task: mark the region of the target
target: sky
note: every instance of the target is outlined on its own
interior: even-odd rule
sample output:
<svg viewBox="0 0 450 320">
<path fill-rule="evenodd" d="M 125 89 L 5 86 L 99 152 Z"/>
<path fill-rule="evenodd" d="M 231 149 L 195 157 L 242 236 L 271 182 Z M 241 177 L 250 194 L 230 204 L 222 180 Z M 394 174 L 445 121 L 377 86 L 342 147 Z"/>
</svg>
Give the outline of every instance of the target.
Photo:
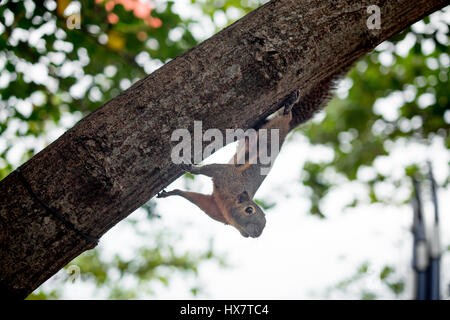
<svg viewBox="0 0 450 320">
<path fill-rule="evenodd" d="M 395 268 L 398 274 L 407 275 L 406 292 L 397 298 L 406 299 L 411 298 L 412 286 L 411 254 L 412 250 L 412 209 L 410 205 L 398 206 L 377 204 L 373 205 L 365 204 L 352 209 L 343 209 L 356 196 L 361 199 L 367 199 L 367 192 L 361 184 L 344 180 L 339 176 L 331 177 L 341 182 L 325 199 L 322 209 L 327 215 L 327 219 L 320 219 L 309 214 L 308 192 L 300 183 L 302 165 L 308 160 L 317 161 L 330 159 L 334 154 L 329 148 L 309 145 L 303 136 L 296 134 L 291 135 L 283 147 L 270 174 L 256 194 L 256 198 L 276 203 L 275 207 L 267 211 L 267 225 L 261 237 L 255 239 L 242 237 L 237 230 L 212 220 L 193 204 L 180 197 L 156 199 L 156 209 L 161 218 L 149 222 L 143 210 L 139 209 L 128 217 L 139 221 L 139 228 L 155 233 L 168 231 L 179 237 L 176 248 L 179 252 L 205 250 L 212 239 L 215 253 L 225 257 L 229 266 L 224 268 L 211 261 L 201 264 L 198 278 L 179 272 L 173 273 L 169 287 L 157 282 L 153 284 L 154 294 L 145 297 L 161 299 L 312 299 L 359 298 L 362 289 L 373 291 L 383 298 L 396 298 L 377 278 L 383 267 L 389 265 Z M 377 160 L 374 167 L 377 172 L 395 176 L 403 175 L 403 168 L 410 163 L 431 161 L 439 183 L 449 174 L 450 153 L 437 137 L 432 145 L 408 144 L 401 139 L 392 146 L 390 155 Z M 121 222 L 102 237 L 99 246 L 105 259 L 118 253 L 125 258 L 133 258 L 133 249 L 142 246 L 141 240 L 127 223 Z M 46 137 L 40 140 L 23 141 L 15 146 L 15 150 L 9 154 L 10 162 L 19 164 L 21 151 L 27 143 L 36 143 L 38 149 L 45 146 L 44 141 L 53 141 L 80 119 L 80 115 L 66 115 L 62 120 L 62 127 L 50 127 Z M 95 292 L 92 284 L 75 281 L 75 283 L 64 283 L 64 299 L 106 298 L 106 292 Z M 450 201 L 450 189 L 439 189 L 438 197 L 441 214 L 442 245 L 450 245 Z M 165 190 L 177 188 L 206 193 L 213 191 L 210 178 L 199 176 L 193 181 L 178 179 Z M 369 277 L 346 291 L 332 290 L 340 281 L 350 278 L 363 262 L 369 262 Z M 374 107 L 387 118 L 395 116 L 396 96 L 378 100 Z M 235 144 L 226 147 L 207 159 L 203 163 L 226 163 L 235 151 Z M 400 200 L 408 194 L 410 186 L 404 185 L 397 188 L 386 184 L 382 190 L 377 190 L 381 196 L 395 194 Z M 198 17 L 201 13 L 184 0 L 177 0 L 175 7 L 184 17 Z M 210 20 L 201 18 L 202 22 L 192 31 L 199 37 L 205 38 L 213 34 L 214 26 Z M 443 295 L 448 296 L 446 288 L 450 283 L 450 273 L 443 272 Z M 352 84 L 344 80 L 338 90 L 339 96 L 344 96 Z M 443 256 L 442 270 L 450 270 L 450 254 Z M 193 296 L 189 289 L 199 282 L 202 289 L 198 296 Z M 362 179 L 375 173 L 368 168 L 357 175 Z M 59 281 L 51 278 L 44 286 L 49 288 Z M 431 217 L 432 209 L 428 200 L 426 209 L 427 217 Z M 214 20 L 219 26 L 224 19 L 219 14 Z M 30 69 L 30 77 L 39 73 L 39 70 Z M 382 57 L 389 65 L 389 57 Z"/>
</svg>

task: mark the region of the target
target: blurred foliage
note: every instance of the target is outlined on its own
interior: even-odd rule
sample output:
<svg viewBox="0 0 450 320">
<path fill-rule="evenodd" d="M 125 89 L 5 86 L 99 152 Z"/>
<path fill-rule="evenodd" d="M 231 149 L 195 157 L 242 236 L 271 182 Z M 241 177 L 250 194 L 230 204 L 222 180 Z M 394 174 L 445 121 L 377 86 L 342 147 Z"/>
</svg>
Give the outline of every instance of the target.
<svg viewBox="0 0 450 320">
<path fill-rule="evenodd" d="M 153 288 L 156 281 L 168 287 L 171 275 L 175 272 L 182 272 L 186 274 L 198 275 L 198 269 L 200 261 L 214 260 L 222 266 L 226 266 L 224 260 L 214 255 L 211 241 L 208 251 L 197 253 L 187 252 L 182 254 L 176 253 L 174 248 L 180 243 L 166 232 L 155 235 L 140 232 L 140 236 L 146 245 L 136 249 L 130 254 L 133 258 L 123 259 L 120 254 L 115 254 L 110 258 L 104 256 L 101 249 L 87 251 L 75 259 L 67 266 L 48 281 L 43 287 L 52 289 L 41 289 L 29 296 L 29 300 L 48 299 L 54 299 L 62 296 L 64 288 L 72 283 L 82 282 L 84 287 L 91 285 L 96 296 L 112 299 L 134 299 L 146 297 L 154 294 Z M 198 284 L 191 287 L 191 292 L 194 296 L 202 289 Z M 69 269 L 74 266 L 80 272 L 75 274 Z M 147 240 L 152 237 L 152 242 Z"/>
<path fill-rule="evenodd" d="M 145 220 L 141 219 L 128 218 L 125 220 L 132 229 L 132 234 L 139 238 L 136 242 L 143 245 L 130 249 L 127 253 L 127 258 L 115 253 L 110 257 L 104 253 L 101 245 L 94 249 L 85 252 L 76 258 L 68 265 L 51 278 L 26 299 L 31 300 L 56 299 L 63 297 L 66 290 L 73 290 L 72 284 L 81 283 L 86 293 L 90 290 L 95 297 L 101 297 L 109 299 L 136 299 L 148 297 L 156 293 L 152 290 L 157 282 L 166 287 L 169 286 L 171 277 L 176 273 L 183 273 L 184 277 L 190 276 L 197 277 L 200 264 L 206 261 L 212 261 L 222 267 L 227 267 L 225 260 L 213 252 L 213 243 L 211 239 L 206 250 L 199 252 L 184 252 L 176 249 L 181 243 L 180 236 L 175 237 L 170 231 L 165 230 L 157 232 L 149 231 L 147 226 L 151 224 L 151 220 L 160 218 L 155 212 L 155 206 L 152 201 L 141 207 L 146 213 Z M 189 290 L 195 296 L 204 289 L 196 282 Z M 74 274 L 72 267 L 79 272 Z"/>
<path fill-rule="evenodd" d="M 255 203 L 259 205 L 262 209 L 266 211 L 276 206 L 276 203 L 272 202 L 270 203 L 266 201 L 259 199 L 254 199 Z"/>
<path fill-rule="evenodd" d="M 224 27 L 234 22 L 240 18 L 244 15 L 257 8 L 262 4 L 268 2 L 268 0 L 199 0 L 191 0 L 191 3 L 194 4 L 200 5 L 202 12 L 210 18 L 216 27 L 215 32 L 219 31 Z"/>
<path fill-rule="evenodd" d="M 398 273 L 396 272 L 394 267 L 390 266 L 386 266 L 379 270 L 372 267 L 369 262 L 363 262 L 358 268 L 355 274 L 348 278 L 341 281 L 334 286 L 328 289 L 328 294 L 331 294 L 337 291 L 341 294 L 345 294 L 348 297 L 352 297 L 359 294 L 360 298 L 363 300 L 372 300 L 383 295 L 382 289 L 388 288 L 396 297 L 405 291 L 405 284 Z"/>
<path fill-rule="evenodd" d="M 0 137 L 6 140 L 6 145 L 0 145 L 0 180 L 12 170 L 12 164 L 8 157 L 8 153 L 20 137 L 42 137 L 52 122 L 60 125 L 64 115 L 74 114 L 77 119 L 96 109 L 103 103 L 113 98 L 133 83 L 171 59 L 195 45 L 197 41 L 190 32 L 188 26 L 192 21 L 183 19 L 173 11 L 174 2 L 166 2 L 151 11 L 151 16 L 164 22 L 157 28 L 149 27 L 144 20 L 135 16 L 133 11 L 127 11 L 122 4 L 115 5 L 111 12 L 120 17 L 116 24 L 108 23 L 108 13 L 104 4 L 92 1 L 44 1 L 44 5 L 30 0 L 24 1 L 3 1 L 0 7 L 0 67 L 1 71 L 0 92 Z M 28 143 L 23 153 L 22 163 L 38 151 L 34 144 Z M 79 28 L 68 29 L 69 18 L 79 13 L 80 19 Z M 175 42 L 168 34 L 175 30 L 179 34 Z"/>
<path fill-rule="evenodd" d="M 410 201 L 409 197 L 399 201 L 391 197 L 380 197 L 376 191 L 377 185 L 388 182 L 397 187 L 401 185 L 410 185 L 409 177 L 422 171 L 425 175 L 426 164 L 418 162 L 404 168 L 404 176 L 395 179 L 375 169 L 374 162 L 387 156 L 395 142 L 430 144 L 437 139 L 443 139 L 446 148 L 450 148 L 450 92 L 449 73 L 450 57 L 448 53 L 449 8 L 444 11 L 438 12 L 427 18 L 382 44 L 374 51 L 360 60 L 341 83 L 346 90 L 341 98 L 335 98 L 326 109 L 322 120 L 310 122 L 297 130 L 304 134 L 311 143 L 329 147 L 333 152 L 333 157 L 330 161 L 317 163 L 308 161 L 304 166 L 301 181 L 311 192 L 311 213 L 322 217 L 326 215 L 321 208 L 321 201 L 343 180 L 335 179 L 335 175 L 367 186 L 369 203 L 383 202 L 397 205 Z M 356 198 L 347 206 L 356 207 L 362 200 Z M 446 177 L 443 187 L 448 185 L 450 177 Z M 363 177 L 364 170 L 371 178 Z"/>
<path fill-rule="evenodd" d="M 310 192 L 308 193 L 311 204 L 310 213 L 324 219 L 327 215 L 322 206 L 325 199 L 344 182 L 357 182 L 357 188 L 367 191 L 365 197 L 357 195 L 345 207 L 352 208 L 365 203 L 380 203 L 400 206 L 404 204 L 409 204 L 413 195 L 412 177 L 425 178 L 428 173 L 427 164 L 421 159 L 409 159 L 410 164 L 403 166 L 403 174 L 395 174 L 389 170 L 382 170 L 375 164 L 381 159 L 387 159 L 393 149 L 394 144 L 400 142 L 406 145 L 419 144 L 429 147 L 433 142 L 442 141 L 445 149 L 450 148 L 450 89 L 449 74 L 450 58 L 448 48 L 448 39 L 450 19 L 450 7 L 435 13 L 378 46 L 375 50 L 359 61 L 340 84 L 344 89 L 339 96 L 332 100 L 321 117 L 296 130 L 306 136 L 311 144 L 325 146 L 332 150 L 333 156 L 329 161 L 305 163 L 300 181 Z M 370 263 L 363 263 L 355 275 L 338 283 L 331 291 L 340 290 L 348 297 L 359 297 L 363 299 L 375 299 L 383 296 L 385 291 L 378 286 L 378 292 L 367 291 L 369 281 L 375 281 L 374 272 L 368 272 Z M 396 274 L 393 267 L 385 266 L 379 273 L 379 282 L 396 296 L 403 294 L 405 287 L 405 274 Z M 441 183 L 440 188 L 448 188 L 450 177 L 439 172 Z M 411 192 L 404 194 L 398 191 L 405 185 Z M 388 184 L 392 187 L 393 192 L 387 195 L 385 191 Z"/>
<path fill-rule="evenodd" d="M 134 0 L 122 0 L 113 5 L 109 1 L 68 0 L 24 1 L 5 0 L 0 7 L 0 180 L 84 116 L 178 55 L 265 2 L 253 0 L 191 0 L 190 4 L 198 14 L 193 18 L 173 1 L 144 2 L 153 6 L 138 11 Z M 404 168 L 404 175 L 399 178 L 377 171 L 374 164 L 388 155 L 394 143 L 400 141 L 427 144 L 442 138 L 446 147 L 450 147 L 450 88 L 448 80 L 449 57 L 448 50 L 448 20 L 442 12 L 435 14 L 384 43 L 357 63 L 342 83 L 345 89 L 324 111 L 323 116 L 297 129 L 313 144 L 326 146 L 334 152 L 331 161 L 306 162 L 300 182 L 310 190 L 311 214 L 324 218 L 323 200 L 343 181 L 355 181 L 367 187 L 367 199 L 354 198 L 347 207 L 355 207 L 363 201 L 401 204 L 410 200 L 381 196 L 376 192 L 379 184 L 390 183 L 396 187 L 409 184 L 408 176 L 422 172 L 424 164 L 415 163 Z M 109 259 L 98 249 L 83 254 L 71 263 L 80 267 L 82 280 L 92 284 L 111 298 L 138 298 L 141 292 L 151 294 L 153 281 L 168 284 L 172 270 L 196 273 L 200 262 L 212 259 L 224 264 L 211 250 L 201 253 L 181 253 L 174 251 L 176 240 L 139 231 L 140 221 L 130 218 L 128 222 L 142 238 L 143 248 L 136 249 L 134 259 L 125 259 L 117 255 Z M 379 280 L 395 294 L 402 292 L 404 285 L 394 274 L 393 268 L 387 267 L 379 272 Z M 63 293 L 58 286 L 35 291 L 29 299 L 56 299 Z M 341 291 L 367 276 L 368 264 L 361 266 L 355 276 L 337 285 Z M 150 201 L 144 208 L 148 219 L 159 218 Z M 361 298 L 374 300 L 379 294 L 361 288 Z M 67 26 L 75 21 L 78 13 L 80 18 L 79 28 L 72 29 Z M 208 30 L 199 22 L 206 17 L 213 30 Z M 267 210 L 276 205 L 259 200 L 259 204 Z M 191 291 L 195 295 L 201 288 L 194 286 Z M 447 186 L 450 178 L 446 177 L 441 187 Z M 147 244 L 150 237 L 155 242 L 152 247 Z"/>
</svg>

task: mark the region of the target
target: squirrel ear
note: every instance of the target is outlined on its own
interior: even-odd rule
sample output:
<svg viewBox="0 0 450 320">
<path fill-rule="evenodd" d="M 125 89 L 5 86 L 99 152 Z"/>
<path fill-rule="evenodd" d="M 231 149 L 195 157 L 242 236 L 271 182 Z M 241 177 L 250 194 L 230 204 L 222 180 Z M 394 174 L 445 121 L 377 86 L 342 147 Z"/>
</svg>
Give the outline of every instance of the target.
<svg viewBox="0 0 450 320">
<path fill-rule="evenodd" d="M 240 195 L 239 193 L 238 200 L 241 203 L 249 200 L 250 198 L 247 192 L 248 191 L 243 191 Z"/>
</svg>

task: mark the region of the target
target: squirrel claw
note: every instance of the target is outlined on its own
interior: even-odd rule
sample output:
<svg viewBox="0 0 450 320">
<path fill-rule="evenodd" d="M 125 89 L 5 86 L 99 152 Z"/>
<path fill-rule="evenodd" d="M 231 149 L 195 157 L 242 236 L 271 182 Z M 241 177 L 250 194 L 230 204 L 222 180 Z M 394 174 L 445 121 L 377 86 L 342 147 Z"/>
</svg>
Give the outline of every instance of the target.
<svg viewBox="0 0 450 320">
<path fill-rule="evenodd" d="M 157 198 L 164 198 L 169 196 L 169 193 L 167 191 L 163 190 L 161 191 L 157 194 Z"/>
</svg>

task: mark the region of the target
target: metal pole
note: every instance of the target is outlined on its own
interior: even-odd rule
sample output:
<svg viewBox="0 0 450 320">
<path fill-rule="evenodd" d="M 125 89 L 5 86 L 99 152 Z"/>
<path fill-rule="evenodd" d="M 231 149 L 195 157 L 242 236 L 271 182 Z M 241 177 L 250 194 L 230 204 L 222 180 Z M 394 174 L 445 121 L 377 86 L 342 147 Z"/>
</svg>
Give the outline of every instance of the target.
<svg viewBox="0 0 450 320">
<path fill-rule="evenodd" d="M 416 178 L 413 177 L 414 192 L 413 207 L 414 211 L 413 232 L 414 237 L 413 252 L 413 268 L 415 271 L 415 300 L 423 300 L 427 299 L 427 283 L 428 253 L 427 243 L 425 235 L 425 226 L 423 217 L 421 195 L 420 186 Z"/>
<path fill-rule="evenodd" d="M 434 222 L 432 227 L 430 239 L 429 243 L 430 261 L 430 274 L 429 299 L 434 300 L 440 300 L 440 263 L 441 251 L 440 244 L 439 221 L 439 214 L 435 180 L 433 175 L 431 163 L 428 161 L 429 179 L 431 186 L 431 192 L 434 209 Z"/>
</svg>

